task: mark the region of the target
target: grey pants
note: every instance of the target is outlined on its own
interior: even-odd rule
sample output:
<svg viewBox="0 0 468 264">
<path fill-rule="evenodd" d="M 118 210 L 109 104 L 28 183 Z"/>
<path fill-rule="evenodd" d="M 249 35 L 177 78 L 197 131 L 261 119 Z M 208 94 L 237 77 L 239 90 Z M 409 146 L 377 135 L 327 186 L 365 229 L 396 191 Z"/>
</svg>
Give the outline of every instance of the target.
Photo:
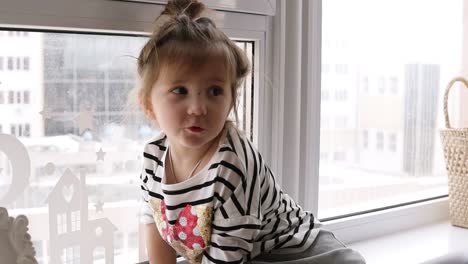
<svg viewBox="0 0 468 264">
<path fill-rule="evenodd" d="M 294 254 L 276 254 L 273 252 L 269 254 L 262 254 L 253 259 L 249 264 L 277 263 L 294 264 L 365 264 L 365 260 L 358 252 L 348 248 L 334 236 L 334 234 L 325 230 L 320 230 L 315 240 L 311 246 L 303 252 Z"/>
</svg>

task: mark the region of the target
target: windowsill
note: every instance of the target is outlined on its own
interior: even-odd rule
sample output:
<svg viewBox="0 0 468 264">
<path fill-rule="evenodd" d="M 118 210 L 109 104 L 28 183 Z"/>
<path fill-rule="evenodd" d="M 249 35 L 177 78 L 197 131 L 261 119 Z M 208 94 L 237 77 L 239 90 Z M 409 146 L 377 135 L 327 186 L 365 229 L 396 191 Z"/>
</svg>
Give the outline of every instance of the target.
<svg viewBox="0 0 468 264">
<path fill-rule="evenodd" d="M 461 228 L 452 226 L 448 220 L 445 220 L 392 234 L 349 244 L 350 247 L 360 252 L 365 257 L 367 264 L 378 264 L 393 263 L 406 264 L 415 264 L 430 260 L 450 253 L 459 252 L 463 250 L 468 250 L 468 229 Z"/>
</svg>

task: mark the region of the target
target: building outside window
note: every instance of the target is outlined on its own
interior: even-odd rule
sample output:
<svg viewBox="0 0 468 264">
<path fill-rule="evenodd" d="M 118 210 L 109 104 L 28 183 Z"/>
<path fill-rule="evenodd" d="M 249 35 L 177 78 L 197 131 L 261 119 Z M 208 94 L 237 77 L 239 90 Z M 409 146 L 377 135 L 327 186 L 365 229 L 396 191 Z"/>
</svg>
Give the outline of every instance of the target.
<svg viewBox="0 0 468 264">
<path fill-rule="evenodd" d="M 14 68 L 14 61 L 13 57 L 8 57 L 8 70 L 13 70 Z"/>
</svg>

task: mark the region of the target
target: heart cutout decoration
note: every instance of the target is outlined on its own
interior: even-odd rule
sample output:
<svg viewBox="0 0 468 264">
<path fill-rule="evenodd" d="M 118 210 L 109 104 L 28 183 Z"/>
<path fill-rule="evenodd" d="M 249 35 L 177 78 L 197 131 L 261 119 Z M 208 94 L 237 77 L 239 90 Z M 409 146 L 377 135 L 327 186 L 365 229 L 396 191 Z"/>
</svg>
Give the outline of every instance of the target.
<svg viewBox="0 0 468 264">
<path fill-rule="evenodd" d="M 73 197 L 74 191 L 74 186 L 72 185 L 66 186 L 64 185 L 62 189 L 62 194 L 64 198 L 67 203 L 71 203 L 70 202 Z"/>
</svg>

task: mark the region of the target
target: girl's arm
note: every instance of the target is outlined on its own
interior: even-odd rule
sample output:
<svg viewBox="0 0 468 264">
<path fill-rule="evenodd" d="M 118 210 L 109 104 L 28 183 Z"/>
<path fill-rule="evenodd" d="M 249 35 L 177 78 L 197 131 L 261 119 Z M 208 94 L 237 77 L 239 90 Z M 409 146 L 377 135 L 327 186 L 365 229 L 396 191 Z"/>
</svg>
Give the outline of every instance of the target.
<svg viewBox="0 0 468 264">
<path fill-rule="evenodd" d="M 176 254 L 175 250 L 164 241 L 160 235 L 155 224 L 151 223 L 146 225 L 145 228 L 146 244 L 149 261 L 150 264 L 176 264 Z"/>
</svg>

